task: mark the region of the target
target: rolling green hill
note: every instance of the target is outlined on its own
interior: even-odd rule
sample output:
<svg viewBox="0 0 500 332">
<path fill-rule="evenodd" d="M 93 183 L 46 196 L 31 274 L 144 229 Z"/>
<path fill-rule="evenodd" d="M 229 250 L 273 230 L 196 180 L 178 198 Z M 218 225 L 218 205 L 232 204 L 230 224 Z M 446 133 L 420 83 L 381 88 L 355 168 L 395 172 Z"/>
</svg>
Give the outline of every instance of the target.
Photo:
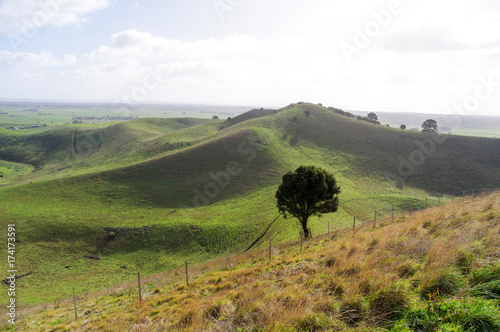
<svg viewBox="0 0 500 332">
<path fill-rule="evenodd" d="M 64 126 L 30 134 L 0 133 L 0 168 L 5 174 L 0 180 L 0 225 L 14 223 L 18 229 L 18 268 L 21 273 L 34 272 L 20 281 L 20 303 L 29 304 L 51 301 L 66 294 L 71 285 L 83 293 L 133 279 L 138 270 L 150 274 L 181 265 L 186 258 L 197 263 L 230 252 L 240 252 L 262 233 L 277 215 L 274 194 L 283 174 L 304 164 L 314 164 L 333 172 L 342 189 L 341 207 L 337 213 L 311 220 L 314 233 L 326 233 L 328 220 L 334 229 L 351 224 L 353 215 L 362 221 L 371 218 L 375 209 L 381 214 L 388 214 L 393 205 L 396 212 L 408 210 L 412 200 L 414 209 L 423 208 L 425 197 L 429 198 L 429 204 L 437 204 L 436 194 L 445 194 L 442 200 L 451 200 L 450 194 L 480 188 L 500 187 L 500 140 L 454 136 L 433 136 L 423 133 L 404 132 L 344 117 L 320 106 L 302 103 L 288 106 L 277 111 L 256 110 L 228 121 L 185 119 L 143 119 L 101 127 Z M 278 241 L 295 238 L 298 232 L 293 221 L 278 219 L 266 235 Z M 100 256 L 102 260 L 94 261 L 83 257 L 90 254 Z M 405 160 L 413 165 L 401 167 Z"/>
<path fill-rule="evenodd" d="M 190 144 L 194 141 L 206 136 L 216 129 L 206 125 L 202 131 L 184 130 L 214 121 L 201 119 L 179 118 L 181 119 L 139 119 L 135 121 L 105 126 L 97 126 L 85 127 L 81 125 L 63 126 L 36 132 L 32 134 L 13 132 L 0 132 L 0 160 L 30 165 L 36 169 L 35 173 L 23 176 L 25 184 L 27 180 L 34 181 L 44 180 L 55 177 L 59 178 L 84 173 L 88 173 L 146 160 L 155 154 L 154 145 L 162 142 L 162 140 L 170 138 L 169 133 L 175 133 L 172 137 L 173 142 L 162 150 L 175 150 Z M 8 184 L 19 182 L 19 177 L 2 178 L 3 183 Z"/>
</svg>

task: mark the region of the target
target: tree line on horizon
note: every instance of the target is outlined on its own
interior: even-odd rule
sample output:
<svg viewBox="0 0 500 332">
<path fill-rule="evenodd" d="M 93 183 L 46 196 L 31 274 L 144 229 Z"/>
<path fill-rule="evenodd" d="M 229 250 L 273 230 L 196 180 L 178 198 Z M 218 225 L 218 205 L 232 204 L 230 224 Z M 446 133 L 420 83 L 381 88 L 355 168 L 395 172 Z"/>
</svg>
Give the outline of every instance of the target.
<svg viewBox="0 0 500 332">
<path fill-rule="evenodd" d="M 355 118 L 359 120 L 364 121 L 371 123 L 380 125 L 381 124 L 376 113 L 371 112 L 365 117 L 358 115 L 357 116 L 350 112 L 342 110 L 343 109 L 332 107 L 328 107 L 328 110 L 341 115 L 352 118 Z M 438 128 L 437 121 L 433 119 L 428 119 L 423 122 L 421 126 L 422 128 L 422 132 L 437 132 Z M 406 130 L 407 128 L 406 124 L 401 124 L 400 127 L 401 130 Z"/>
</svg>

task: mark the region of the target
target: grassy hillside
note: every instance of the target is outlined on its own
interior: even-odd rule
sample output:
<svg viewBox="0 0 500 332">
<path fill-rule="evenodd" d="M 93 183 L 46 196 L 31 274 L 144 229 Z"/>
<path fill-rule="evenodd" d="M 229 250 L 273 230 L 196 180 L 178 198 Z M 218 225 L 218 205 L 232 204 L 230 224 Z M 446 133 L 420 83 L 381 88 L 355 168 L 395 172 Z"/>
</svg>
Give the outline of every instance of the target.
<svg viewBox="0 0 500 332">
<path fill-rule="evenodd" d="M 304 244 L 302 253 L 298 242 L 274 245 L 270 262 L 266 250 L 210 262 L 203 266 L 190 267 L 190 284 L 186 286 L 183 268 L 142 279 L 142 303 L 138 298 L 137 283 L 124 284 L 103 292 L 77 296 L 78 320 L 74 318 L 73 303 L 70 297 L 24 311 L 17 330 L 36 330 L 40 331 L 67 330 L 78 331 L 97 330 L 120 331 L 126 330 L 219 331 L 498 331 L 500 327 L 500 266 L 498 262 L 500 223 L 500 192 L 486 196 L 450 203 L 443 207 L 424 210 L 414 214 L 396 216 L 394 224 L 388 219 L 381 222 L 375 230 L 370 227 L 359 227 L 353 237 L 351 229 L 335 233 L 331 239 L 321 237 Z M 7 324 L 3 330 L 10 330 Z"/>
<path fill-rule="evenodd" d="M 283 174 L 302 165 L 314 164 L 333 172 L 342 189 L 341 207 L 337 213 L 310 220 L 314 235 L 326 233 L 330 220 L 332 229 L 349 225 L 356 216 L 359 222 L 372 220 L 375 209 L 380 216 L 404 211 L 423 208 L 426 197 L 429 205 L 438 205 L 436 194 L 499 186 L 499 140 L 449 136 L 444 143 L 439 143 L 409 177 L 398 176 L 399 157 L 408 158 L 419 145 L 414 142 L 429 139 L 428 135 L 400 131 L 370 124 L 336 114 L 323 107 L 309 104 L 289 105 L 277 112 L 257 110 L 224 128 L 225 121 L 185 119 L 162 120 L 144 119 L 97 128 L 71 126 L 30 134 L 1 134 L 0 167 L 5 173 L 0 191 L 0 226 L 15 223 L 19 230 L 18 268 L 21 273 L 34 272 L 20 281 L 19 298 L 24 306 L 62 298 L 73 285 L 83 294 L 133 279 L 137 270 L 148 275 L 181 265 L 185 259 L 200 263 L 229 252 L 239 253 L 264 232 L 277 215 L 274 194 Z M 292 220 L 277 219 L 260 244 L 272 237 L 277 242 L 296 238 L 298 231 Z M 101 256 L 100 262 L 85 259 L 88 254 Z M 6 293 L 1 293 L 0 302 L 7 301 Z M 388 177 L 387 173 L 396 173 L 396 179 Z M 451 200 L 451 196 L 443 196 L 442 202 Z M 86 280 L 75 285 L 75 280 Z"/>
<path fill-rule="evenodd" d="M 128 164 L 146 160 L 155 154 L 151 146 L 155 144 L 157 139 L 164 139 L 170 133 L 175 132 L 174 140 L 168 150 L 176 150 L 215 131 L 215 127 L 206 126 L 200 132 L 196 130 L 184 130 L 214 121 L 201 119 L 179 118 L 181 119 L 139 119 L 135 121 L 106 126 L 78 125 L 63 126 L 39 131 L 33 133 L 9 131 L 0 132 L 0 160 L 33 166 L 37 171 L 24 175 L 21 180 L 17 175 L 11 177 L 6 174 L 2 180 L 4 184 L 13 184 L 44 180 L 56 177 L 58 178 L 123 166 Z"/>
<path fill-rule="evenodd" d="M 360 177 L 369 176 L 388 177 L 414 187 L 437 192 L 449 192 L 486 187 L 490 185 L 497 187 L 500 183 L 500 158 L 497 153 L 500 149 L 500 139 L 491 139 L 441 135 L 436 137 L 426 133 L 405 132 L 367 123 L 351 118 L 329 114 L 326 110 L 312 104 L 302 104 L 285 113 L 289 116 L 288 122 L 282 118 L 276 118 L 277 125 L 285 128 L 287 135 L 282 137 L 293 146 L 299 146 L 311 144 L 329 150 L 332 155 L 348 155 L 350 164 L 354 166 L 353 172 L 357 172 Z M 404 159 L 411 167 L 403 167 L 403 174 L 398 170 Z M 298 117 L 298 122 L 290 121 L 292 116 Z M 310 111 L 310 117 L 305 116 L 304 111 Z"/>
<path fill-rule="evenodd" d="M 220 129 L 221 130 L 228 127 L 238 124 L 238 123 L 253 119 L 264 117 L 276 113 L 276 110 L 266 109 L 261 108 L 263 109 L 254 109 L 239 115 L 233 118 L 228 118 Z"/>
</svg>

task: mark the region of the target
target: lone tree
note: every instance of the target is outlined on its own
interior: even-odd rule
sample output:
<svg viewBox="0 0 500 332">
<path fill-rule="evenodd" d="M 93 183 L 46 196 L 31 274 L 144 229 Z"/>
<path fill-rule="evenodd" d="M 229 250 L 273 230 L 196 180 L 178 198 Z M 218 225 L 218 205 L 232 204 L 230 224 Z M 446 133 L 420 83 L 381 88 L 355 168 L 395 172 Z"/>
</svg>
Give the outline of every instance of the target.
<svg viewBox="0 0 500 332">
<path fill-rule="evenodd" d="M 401 130 L 405 130 L 406 129 L 406 125 L 404 124 L 403 123 L 400 127 Z"/>
<path fill-rule="evenodd" d="M 367 117 L 370 121 L 374 122 L 378 121 L 378 116 L 374 113 L 372 112 L 368 114 Z"/>
<path fill-rule="evenodd" d="M 293 172 L 289 172 L 283 176 L 282 183 L 279 187 L 275 195 L 279 211 L 285 218 L 289 215 L 296 217 L 299 221 L 302 227 L 305 239 L 310 236 L 307 224 L 309 217 L 315 215 L 319 216 L 325 213 L 337 212 L 339 201 L 338 196 L 340 192 L 340 188 L 336 183 L 334 176 L 323 169 L 312 166 L 301 166 Z"/>
<path fill-rule="evenodd" d="M 427 119 L 429 120 L 424 121 L 422 125 L 422 131 L 425 132 L 437 132 L 437 123 L 436 121 L 432 119 Z"/>
</svg>

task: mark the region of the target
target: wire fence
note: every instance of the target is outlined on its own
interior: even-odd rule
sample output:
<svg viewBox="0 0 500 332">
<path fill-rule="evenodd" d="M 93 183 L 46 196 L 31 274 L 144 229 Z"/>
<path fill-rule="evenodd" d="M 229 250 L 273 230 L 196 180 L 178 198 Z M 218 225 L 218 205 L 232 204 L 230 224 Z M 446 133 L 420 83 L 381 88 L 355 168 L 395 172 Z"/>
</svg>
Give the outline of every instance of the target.
<svg viewBox="0 0 500 332">
<path fill-rule="evenodd" d="M 296 235 L 295 240 L 286 242 L 272 241 L 283 231 L 282 226 L 273 222 L 254 244 L 254 249 L 244 253 L 242 249 L 248 245 L 247 241 L 232 249 L 227 247 L 219 257 L 202 264 L 192 265 L 187 260 L 181 265 L 158 274 L 142 277 L 137 273 L 138 279 L 130 282 L 79 296 L 69 289 L 67 297 L 55 299 L 53 303 L 48 303 L 25 309 L 21 309 L 20 314 L 24 311 L 43 310 L 62 306 L 71 308 L 71 313 L 77 318 L 77 312 L 85 310 L 85 305 L 78 309 L 78 303 L 104 296 L 121 295 L 128 294 L 129 301 L 142 301 L 154 295 L 158 287 L 168 287 L 172 289 L 184 287 L 188 290 L 190 282 L 209 273 L 218 271 L 232 273 L 233 267 L 248 262 L 255 264 L 266 263 L 276 257 L 289 255 L 300 250 L 311 241 L 334 238 L 351 233 L 354 235 L 358 232 L 366 230 L 374 229 L 381 223 L 394 222 L 401 214 L 396 212 L 395 205 L 407 207 L 402 214 L 410 216 L 420 210 L 431 207 L 436 207 L 450 202 L 471 200 L 479 196 L 489 195 L 496 191 L 491 189 L 478 189 L 434 196 L 426 198 L 418 198 L 404 197 L 395 203 L 385 204 L 373 210 L 373 215 L 369 216 L 358 212 L 352 214 L 352 227 L 347 227 L 340 229 L 335 229 L 333 224 L 328 223 L 328 228 L 311 229 L 312 238 L 306 240 L 297 229 L 292 230 Z M 357 200 L 343 202 L 342 207 L 347 211 L 355 211 L 353 205 Z M 371 199 L 364 199 L 365 203 Z"/>
</svg>

